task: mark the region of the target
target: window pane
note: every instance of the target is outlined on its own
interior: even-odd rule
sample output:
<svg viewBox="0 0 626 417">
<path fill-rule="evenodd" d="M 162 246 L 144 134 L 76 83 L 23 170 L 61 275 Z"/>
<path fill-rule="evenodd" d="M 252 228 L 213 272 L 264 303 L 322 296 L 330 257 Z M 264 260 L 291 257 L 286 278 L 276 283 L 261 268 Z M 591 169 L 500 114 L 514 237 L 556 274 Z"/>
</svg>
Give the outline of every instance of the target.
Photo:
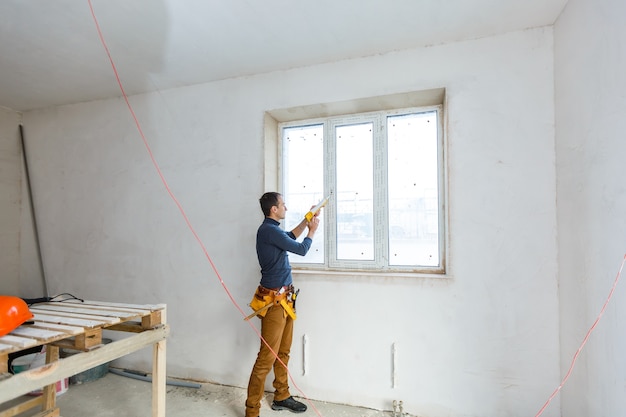
<svg viewBox="0 0 626 417">
<path fill-rule="evenodd" d="M 389 206 L 389 264 L 399 266 L 417 265 L 422 266 L 439 266 L 439 235 L 438 152 L 437 112 L 422 113 L 387 117 L 388 133 L 388 176 L 389 186 L 388 190 Z"/>
<path fill-rule="evenodd" d="M 283 168 L 284 188 L 283 195 L 285 203 L 288 209 L 283 224 L 287 231 L 299 224 L 312 205 L 317 204 L 323 197 L 323 125 L 314 125 L 312 126 L 302 126 L 283 129 Z M 311 248 L 305 257 L 289 253 L 290 263 L 324 263 L 324 232 L 323 221 L 323 209 L 319 217 L 320 225 L 317 230 Z M 298 240 L 302 240 L 308 231 L 305 231 Z"/>
<path fill-rule="evenodd" d="M 337 220 L 337 259 L 346 260 L 374 260 L 373 197 L 373 124 L 368 122 L 363 124 L 347 125 L 336 127 L 336 184 Z"/>
</svg>

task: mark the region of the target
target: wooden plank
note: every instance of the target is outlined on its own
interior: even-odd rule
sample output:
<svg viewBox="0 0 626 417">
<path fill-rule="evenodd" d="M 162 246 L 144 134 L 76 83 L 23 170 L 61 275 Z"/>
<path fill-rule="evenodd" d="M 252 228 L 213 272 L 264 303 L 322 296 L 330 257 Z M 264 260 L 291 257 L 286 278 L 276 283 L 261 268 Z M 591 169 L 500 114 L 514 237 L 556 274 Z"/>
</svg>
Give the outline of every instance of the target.
<svg viewBox="0 0 626 417">
<path fill-rule="evenodd" d="M 81 326 L 82 327 L 53 323 L 43 322 L 39 321 L 35 321 L 34 325 L 29 325 L 30 328 L 37 328 L 41 329 L 54 330 L 71 335 L 81 334 L 85 329 Z"/>
<path fill-rule="evenodd" d="M 45 386 L 42 393 L 43 401 L 43 410 L 53 410 L 56 406 L 56 381 L 53 383 Z M 56 363 L 59 359 L 59 348 L 54 346 L 47 346 L 46 353 L 46 364 Z"/>
<path fill-rule="evenodd" d="M 0 338 L 0 342 L 4 346 L 13 346 L 8 348 L 0 348 L 0 354 L 6 354 L 15 352 L 42 344 L 38 340 L 30 338 L 27 338 L 10 335 L 6 335 Z"/>
<path fill-rule="evenodd" d="M 152 371 L 153 375 L 152 388 L 152 417 L 165 417 L 166 407 L 165 408 L 166 392 L 166 340 L 165 338 L 153 345 L 153 356 Z M 165 325 L 167 317 L 165 308 L 159 313 L 159 317 L 163 324 Z"/>
<path fill-rule="evenodd" d="M 121 319 L 116 317 L 109 317 L 86 314 L 67 312 L 59 312 L 54 310 L 42 310 L 31 308 L 31 312 L 34 314 L 53 314 L 63 320 L 62 318 L 73 318 L 93 320 L 102 322 L 108 324 L 113 324 L 121 322 Z M 62 324 L 72 324 L 68 323 L 61 321 Z M 54 311 L 54 313 L 50 312 Z"/>
<path fill-rule="evenodd" d="M 69 326 L 86 327 L 88 328 L 99 327 L 115 323 L 116 321 L 109 318 L 100 318 L 96 316 L 88 317 L 83 315 L 75 314 L 68 316 L 52 315 L 47 312 L 44 314 L 30 310 L 35 316 L 35 323 L 41 322 L 57 324 Z"/>
<path fill-rule="evenodd" d="M 11 417 L 16 416 L 24 412 L 42 404 L 44 399 L 41 397 L 36 397 L 31 399 L 26 400 L 12 407 L 0 412 L 0 417 Z"/>
<path fill-rule="evenodd" d="M 0 403 L 4 402 L 63 379 L 118 358 L 165 339 L 169 333 L 169 326 L 163 326 L 142 333 L 138 333 L 126 338 L 104 345 L 97 349 L 65 358 L 51 364 L 19 373 L 6 380 L 0 381 Z"/>
<path fill-rule="evenodd" d="M 162 310 L 166 308 L 166 304 L 131 304 L 125 303 L 107 302 L 88 300 L 81 302 L 77 300 L 68 300 L 67 303 L 87 305 L 102 306 L 106 306 L 113 307 L 134 309 L 155 311 Z"/>
<path fill-rule="evenodd" d="M 87 308 L 75 307 L 61 303 L 54 304 L 56 305 L 44 304 L 38 305 L 36 309 L 31 309 L 31 311 L 38 311 L 42 310 L 49 311 L 53 311 L 59 314 L 73 313 L 75 314 L 95 316 L 123 318 L 132 318 L 141 316 L 141 314 L 137 314 L 137 312 L 133 312 L 113 310 L 93 309 Z"/>
<path fill-rule="evenodd" d="M 132 321 L 117 324 L 106 328 L 106 330 L 119 331 L 135 333 L 145 332 L 146 328 L 142 327 L 141 323 Z"/>
<path fill-rule="evenodd" d="M 60 417 L 60 410 L 57 406 L 57 408 L 50 410 L 41 411 L 41 412 L 34 415 L 31 417 Z"/>
<path fill-rule="evenodd" d="M 120 312 L 140 314 L 141 315 L 149 314 L 153 310 L 145 308 L 125 307 L 118 307 L 110 305 L 91 304 L 85 303 L 66 303 L 62 304 L 46 304 L 52 306 L 61 310 L 64 308 L 73 308 L 78 307 L 84 309 L 94 310 L 99 311 L 110 311 L 118 313 Z"/>
<path fill-rule="evenodd" d="M 45 343 L 62 338 L 68 337 L 67 333 L 52 330 L 42 329 L 33 328 L 29 326 L 20 326 L 12 331 L 9 335 L 14 335 L 36 339 L 41 343 Z"/>
<path fill-rule="evenodd" d="M 152 402 L 152 417 L 165 417 L 166 384 L 166 339 L 155 343 L 153 349 Z"/>
<path fill-rule="evenodd" d="M 10 334 L 4 336 L 0 338 L 0 343 L 16 346 L 22 348 L 27 348 L 32 346 L 31 344 L 32 340 L 33 339 L 21 337 Z"/>
</svg>

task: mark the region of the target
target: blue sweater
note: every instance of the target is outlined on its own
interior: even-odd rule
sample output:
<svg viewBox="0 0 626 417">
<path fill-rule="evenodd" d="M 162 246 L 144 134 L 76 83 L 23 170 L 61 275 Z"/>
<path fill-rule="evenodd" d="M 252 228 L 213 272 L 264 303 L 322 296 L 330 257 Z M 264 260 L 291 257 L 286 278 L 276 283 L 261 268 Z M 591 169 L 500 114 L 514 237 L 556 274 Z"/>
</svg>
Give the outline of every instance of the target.
<svg viewBox="0 0 626 417">
<path fill-rule="evenodd" d="M 309 237 L 305 237 L 302 242 L 296 241 L 295 235 L 291 232 L 286 232 L 279 227 L 280 223 L 270 218 L 265 218 L 257 232 L 256 249 L 262 275 L 260 285 L 267 288 L 277 288 L 292 284 L 291 266 L 290 265 L 287 252 L 291 252 L 303 256 L 309 251 L 312 241 Z"/>
</svg>

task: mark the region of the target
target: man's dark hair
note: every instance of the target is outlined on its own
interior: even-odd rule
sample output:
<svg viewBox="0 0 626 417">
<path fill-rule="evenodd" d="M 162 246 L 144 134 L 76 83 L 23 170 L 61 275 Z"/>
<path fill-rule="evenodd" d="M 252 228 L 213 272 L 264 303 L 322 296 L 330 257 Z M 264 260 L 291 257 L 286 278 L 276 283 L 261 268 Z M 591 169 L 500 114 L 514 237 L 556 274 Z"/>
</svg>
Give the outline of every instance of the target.
<svg viewBox="0 0 626 417">
<path fill-rule="evenodd" d="M 277 192 L 268 192 L 263 194 L 259 200 L 261 208 L 265 216 L 268 217 L 271 213 L 271 208 L 274 206 L 278 206 L 279 203 L 278 198 L 282 195 Z"/>
</svg>

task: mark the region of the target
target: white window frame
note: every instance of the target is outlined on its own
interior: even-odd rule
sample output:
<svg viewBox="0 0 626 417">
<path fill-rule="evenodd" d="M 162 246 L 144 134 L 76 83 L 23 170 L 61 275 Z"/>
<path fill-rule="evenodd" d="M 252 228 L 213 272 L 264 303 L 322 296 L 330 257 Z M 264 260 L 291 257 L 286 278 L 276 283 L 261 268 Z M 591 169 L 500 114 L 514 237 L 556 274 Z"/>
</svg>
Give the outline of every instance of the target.
<svg viewBox="0 0 626 417">
<path fill-rule="evenodd" d="M 439 266 L 390 266 L 386 260 L 388 249 L 388 241 L 381 236 L 386 236 L 390 231 L 382 232 L 375 229 L 375 261 L 343 260 L 337 258 L 335 237 L 336 235 L 336 206 L 331 202 L 325 209 L 326 222 L 324 234 L 325 240 L 325 259 L 323 264 L 292 263 L 293 270 L 305 270 L 375 272 L 409 273 L 442 275 L 446 273 L 448 239 L 447 232 L 447 176 L 445 152 L 445 90 L 439 89 L 414 93 L 413 98 L 417 97 L 421 99 L 419 106 L 409 107 L 395 107 L 355 114 L 333 115 L 321 118 L 292 118 L 292 120 L 281 120 L 281 115 L 294 113 L 293 109 L 275 110 L 266 114 L 266 166 L 265 175 L 266 191 L 275 190 L 282 191 L 282 129 L 288 127 L 318 124 L 324 124 L 324 131 L 326 136 L 334 135 L 333 125 L 343 125 L 347 122 L 362 121 L 373 116 L 377 117 L 380 123 L 375 129 L 386 129 L 387 116 L 430 111 L 437 111 L 438 129 L 438 176 L 439 180 L 438 193 L 439 205 L 438 209 L 439 219 L 438 231 L 439 235 Z M 325 187 L 330 183 L 328 163 L 334 160 L 334 149 L 329 147 L 327 137 L 324 141 Z M 376 157 L 383 160 L 381 175 L 386 184 L 387 163 L 385 138 L 384 149 L 375 150 Z M 379 214 L 382 218 L 375 219 L 375 226 L 388 228 L 388 211 L 386 206 L 378 205 L 385 208 Z M 423 103 L 423 94 L 432 94 L 434 90 L 441 93 L 438 100 Z M 375 189 L 375 198 L 380 200 L 380 193 L 386 193 L 386 185 L 384 189 Z M 310 110 L 299 116 L 315 115 Z M 325 104 L 323 108 L 328 109 L 330 104 Z M 406 102 L 406 96 L 403 96 L 402 102 Z M 293 225 L 284 225 L 288 228 Z M 299 112 L 303 107 L 298 107 Z"/>
</svg>

